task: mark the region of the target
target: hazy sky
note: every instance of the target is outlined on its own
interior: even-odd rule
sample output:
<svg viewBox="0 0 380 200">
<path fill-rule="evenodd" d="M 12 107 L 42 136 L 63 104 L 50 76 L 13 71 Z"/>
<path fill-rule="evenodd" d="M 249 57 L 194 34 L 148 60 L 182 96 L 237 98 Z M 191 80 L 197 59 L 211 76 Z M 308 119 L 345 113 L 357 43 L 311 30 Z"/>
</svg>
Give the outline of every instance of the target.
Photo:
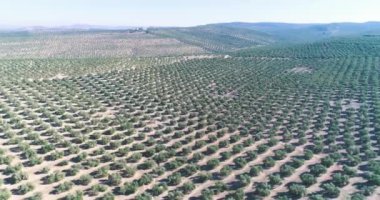
<svg viewBox="0 0 380 200">
<path fill-rule="evenodd" d="M 293 22 L 297 23 L 312 22 L 339 22 L 348 21 L 353 22 L 376 21 L 380 21 L 380 0 L 0 0 L 0 25 L 37 25 L 52 26 L 76 24 L 109 25 L 142 26 L 187 26 L 219 22 L 230 22 L 234 21 L 255 22 Z"/>
</svg>

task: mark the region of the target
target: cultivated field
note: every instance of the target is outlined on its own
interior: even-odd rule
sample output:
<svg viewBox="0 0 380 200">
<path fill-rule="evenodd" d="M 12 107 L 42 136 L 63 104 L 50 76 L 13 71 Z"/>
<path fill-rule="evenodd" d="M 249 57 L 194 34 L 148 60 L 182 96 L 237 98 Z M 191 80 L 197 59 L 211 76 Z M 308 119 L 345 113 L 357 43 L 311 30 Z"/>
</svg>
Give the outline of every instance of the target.
<svg viewBox="0 0 380 200">
<path fill-rule="evenodd" d="M 377 49 L 379 39 L 372 38 L 343 39 L 305 45 L 286 47 L 246 50 L 227 55 L 205 55 L 201 47 L 190 46 L 174 39 L 162 38 L 152 35 L 136 36 L 137 43 L 142 44 L 137 54 L 148 57 L 132 57 L 127 46 L 118 48 L 104 46 L 101 38 L 106 37 L 102 33 L 80 37 L 67 35 L 71 44 L 79 47 L 60 52 L 66 42 L 60 39 L 47 42 L 33 50 L 34 42 L 46 39 L 18 42 L 14 41 L 1 43 L 0 53 L 5 59 L 0 60 L 0 174 L 1 184 L 0 199 L 100 199 L 104 200 L 115 199 L 235 199 L 380 199 L 380 90 L 380 58 Z M 26 45 L 26 52 L 8 51 L 3 45 Z M 146 40 L 158 41 L 163 45 L 139 43 L 142 36 Z M 99 41 L 101 51 L 92 51 L 93 40 Z M 120 40 L 116 39 L 110 45 L 120 44 Z M 165 48 L 168 52 L 158 51 L 154 48 Z M 198 56 L 184 56 L 195 52 Z M 78 40 L 91 45 L 78 44 Z M 80 56 L 72 58 L 76 51 Z"/>
<path fill-rule="evenodd" d="M 13 34 L 8 34 L 0 35 L 0 58 L 4 58 L 8 59 L 13 58 L 85 58 L 128 57 L 148 57 L 174 55 L 189 55 L 205 53 L 203 49 L 199 47 L 183 43 L 173 38 L 165 38 L 142 32 L 137 32 L 131 33 L 127 31 L 91 31 L 87 32 L 81 31 L 75 32 L 40 32 Z"/>
</svg>

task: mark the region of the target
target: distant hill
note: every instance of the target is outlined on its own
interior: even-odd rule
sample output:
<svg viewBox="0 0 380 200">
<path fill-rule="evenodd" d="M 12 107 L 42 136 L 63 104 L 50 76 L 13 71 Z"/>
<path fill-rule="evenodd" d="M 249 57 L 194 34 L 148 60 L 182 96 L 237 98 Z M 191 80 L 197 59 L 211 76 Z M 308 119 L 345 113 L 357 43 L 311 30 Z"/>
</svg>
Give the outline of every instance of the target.
<svg viewBox="0 0 380 200">
<path fill-rule="evenodd" d="M 287 58 L 298 58 L 302 59 L 317 58 L 329 58 L 346 57 L 369 56 L 380 57 L 380 36 L 376 36 L 366 35 L 368 36 L 355 37 L 337 38 L 324 40 L 311 43 L 299 44 L 275 45 L 262 48 L 255 48 L 245 49 L 231 54 L 237 56 L 250 57 L 264 57 Z"/>
<path fill-rule="evenodd" d="M 171 56 L 194 55 L 210 53 L 197 46 L 186 44 L 172 38 L 166 38 L 146 33 L 145 31 L 133 30 L 66 30 L 57 31 L 51 30 L 33 30 L 35 31 L 0 32 L 0 59 L 36 58 L 81 58 L 130 57 L 148 57 Z"/>
<path fill-rule="evenodd" d="M 354 23 L 342 23 L 320 24 L 300 24 L 278 23 L 242 23 L 239 22 L 235 23 L 230 23 L 218 24 L 215 26 L 222 26 L 226 27 L 243 29 L 259 31 L 267 34 L 274 38 L 278 41 L 291 43 L 298 42 L 310 42 L 333 37 L 352 36 L 356 36 L 376 34 L 380 34 L 380 22 Z"/>
<path fill-rule="evenodd" d="M 78 24 L 69 25 L 65 26 L 49 26 L 51 27 L 45 26 L 18 26 L 4 25 L 0 24 L 0 32 L 21 32 L 25 31 L 34 32 L 49 32 L 70 31 L 82 31 L 103 30 L 133 30 L 142 29 L 141 27 L 127 26 L 116 26 L 98 25 Z"/>
<path fill-rule="evenodd" d="M 240 50 L 252 47 L 265 46 L 272 44 L 280 44 L 309 43 L 339 37 L 356 37 L 366 35 L 380 35 L 380 22 L 354 23 L 311 24 L 270 23 L 253 23 L 235 22 L 233 23 L 226 23 L 212 24 L 200 26 L 181 28 L 176 27 L 170 28 L 152 28 L 147 30 L 151 33 L 162 36 L 174 38 L 182 42 L 198 46 L 208 51 L 215 52 L 224 52 Z"/>
<path fill-rule="evenodd" d="M 162 36 L 174 38 L 185 43 L 193 45 L 199 46 L 208 51 L 215 52 L 232 51 L 250 47 L 254 46 L 258 46 L 267 45 L 276 41 L 269 35 L 265 33 L 253 30 L 242 28 L 231 27 L 220 25 L 205 25 L 203 26 L 192 27 L 184 28 L 160 28 L 148 29 L 148 32 L 154 34 Z"/>
<path fill-rule="evenodd" d="M 183 44 L 182 46 L 189 46 L 201 49 L 202 52 L 213 53 L 222 53 L 240 51 L 247 49 L 247 52 L 252 52 L 252 48 L 265 47 L 276 45 L 303 44 L 345 37 L 375 36 L 380 35 L 380 22 L 354 23 L 309 24 L 273 23 L 256 23 L 234 22 L 232 23 L 223 23 L 189 27 L 161 27 L 147 28 L 123 26 L 101 26 L 81 24 L 68 26 L 50 27 L 37 26 L 31 27 L 20 27 L 0 26 L 0 39 L 10 36 L 13 38 L 17 36 L 24 40 L 26 36 L 34 36 L 36 33 L 45 35 L 47 33 L 59 34 L 63 33 L 67 34 L 74 33 L 107 33 L 112 32 L 124 35 L 137 32 L 159 38 L 163 38 L 172 40 L 176 40 Z"/>
</svg>

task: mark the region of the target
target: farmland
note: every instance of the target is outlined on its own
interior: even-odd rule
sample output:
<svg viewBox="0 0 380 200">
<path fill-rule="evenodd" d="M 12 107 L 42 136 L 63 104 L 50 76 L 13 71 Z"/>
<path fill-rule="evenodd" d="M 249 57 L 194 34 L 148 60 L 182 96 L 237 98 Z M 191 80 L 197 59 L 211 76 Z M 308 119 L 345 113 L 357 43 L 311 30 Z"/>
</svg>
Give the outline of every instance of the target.
<svg viewBox="0 0 380 200">
<path fill-rule="evenodd" d="M 88 58 L 127 57 L 148 57 L 170 55 L 189 55 L 205 53 L 200 47 L 184 44 L 173 38 L 165 38 L 156 36 L 142 32 L 138 32 L 130 33 L 126 31 L 89 31 L 51 32 L 37 31 L 35 32 L 23 32 L 16 34 L 0 34 L 0 58 L 79 58 Z"/>
<path fill-rule="evenodd" d="M 268 35 L 246 30 L 212 29 L 214 38 L 203 37 L 208 29 L 202 27 L 197 29 L 173 29 L 151 30 L 146 33 L 123 34 L 116 32 L 59 34 L 7 37 L 0 39 L 0 116 L 0 199 L 140 199 L 302 199 L 378 199 L 380 195 L 380 90 L 380 62 L 379 37 L 360 37 L 336 38 L 305 44 L 274 44 L 276 39 Z M 23 49 L 25 51 L 12 51 L 8 48 Z M 224 40 L 226 34 L 232 34 Z"/>
</svg>

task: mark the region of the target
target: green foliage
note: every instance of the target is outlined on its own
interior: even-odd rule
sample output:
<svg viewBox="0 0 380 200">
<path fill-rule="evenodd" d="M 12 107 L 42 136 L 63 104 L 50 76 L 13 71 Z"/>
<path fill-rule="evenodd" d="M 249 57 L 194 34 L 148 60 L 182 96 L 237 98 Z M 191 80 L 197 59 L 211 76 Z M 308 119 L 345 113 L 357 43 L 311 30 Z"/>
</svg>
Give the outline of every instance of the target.
<svg viewBox="0 0 380 200">
<path fill-rule="evenodd" d="M 188 194 L 190 192 L 195 189 L 195 185 L 191 182 L 186 182 L 188 183 L 184 183 L 181 188 L 181 190 L 182 190 L 184 194 Z"/>
<path fill-rule="evenodd" d="M 207 164 L 208 169 L 210 169 L 210 170 L 215 168 L 215 167 L 219 165 L 219 163 L 220 163 L 218 159 L 210 159 L 209 161 L 208 159 L 206 166 Z"/>
<path fill-rule="evenodd" d="M 288 187 L 289 193 L 291 195 L 295 198 L 300 198 L 306 195 L 306 190 L 305 186 L 298 184 L 293 184 Z"/>
<path fill-rule="evenodd" d="M 282 179 L 280 175 L 279 175 L 272 174 L 268 176 L 269 180 L 269 181 L 268 183 L 273 186 L 281 183 Z"/>
<path fill-rule="evenodd" d="M 99 192 L 105 192 L 107 189 L 106 185 L 96 184 L 94 186 L 93 184 L 90 188 L 88 193 L 92 196 L 94 196 L 98 195 Z"/>
<path fill-rule="evenodd" d="M 250 169 L 249 174 L 252 176 L 257 176 L 262 170 L 261 166 L 252 166 Z"/>
<path fill-rule="evenodd" d="M 43 184 L 32 183 L 38 192 L 47 184 L 53 184 L 45 188 L 49 194 L 72 199 L 88 198 L 107 199 L 122 198 L 155 199 L 211 198 L 234 199 L 267 197 L 273 190 L 273 198 L 284 199 L 305 198 L 305 187 L 321 187 L 321 196 L 310 194 L 310 199 L 337 198 L 343 187 L 354 187 L 357 197 L 373 195 L 380 185 L 380 174 L 377 147 L 380 141 L 380 96 L 378 90 L 380 83 L 380 60 L 376 51 L 379 38 L 343 38 L 320 42 L 273 49 L 266 51 L 259 47 L 256 54 L 203 55 L 186 57 L 115 58 L 41 59 L 0 59 L 0 129 L 3 148 L 0 152 L 0 163 L 4 165 L 3 171 L 4 187 L 11 187 L 13 195 L 24 194 L 31 196 L 28 173 L 42 178 Z M 249 45 L 236 43 L 239 32 L 231 40 L 219 41 L 214 38 L 202 40 L 216 42 L 198 44 L 209 48 L 224 51 L 218 42 L 232 41 L 227 45 L 239 49 Z M 85 196 L 73 193 L 73 183 L 84 186 Z M 124 45 L 130 35 L 120 38 L 120 45 Z M 326 182 L 316 182 L 327 175 L 332 175 Z M 276 189 L 281 185 L 287 187 L 285 192 Z M 143 31 L 133 36 L 138 38 L 144 35 Z M 207 38 L 213 36 L 203 35 L 196 38 Z M 243 192 L 254 189 L 251 195 Z M 57 170 L 49 172 L 48 167 Z"/>
<path fill-rule="evenodd" d="M 12 175 L 9 179 L 10 183 L 14 184 L 18 183 L 23 180 L 27 180 L 27 178 L 28 178 L 26 173 L 22 172 L 17 172 L 13 174 Z"/>
<path fill-rule="evenodd" d="M 353 196 L 352 194 L 350 199 L 353 200 L 364 200 L 367 198 L 365 196 L 360 193 L 354 193 Z"/>
<path fill-rule="evenodd" d="M 160 184 L 162 183 L 154 185 L 150 192 L 153 196 L 157 196 L 161 194 L 165 191 L 167 190 L 167 185 L 165 184 Z"/>
<path fill-rule="evenodd" d="M 122 177 L 119 173 L 113 173 L 115 174 L 110 174 L 108 177 L 108 181 L 107 179 L 108 184 L 113 185 L 111 186 L 119 185 L 121 183 Z"/>
<path fill-rule="evenodd" d="M 102 196 L 97 198 L 97 200 L 114 200 L 115 198 L 114 194 L 113 194 L 109 192 L 105 194 Z"/>
<path fill-rule="evenodd" d="M 28 200 L 42 200 L 43 198 L 42 197 L 42 193 L 38 192 L 36 193 L 31 196 L 26 199 Z"/>
<path fill-rule="evenodd" d="M 121 186 L 116 189 L 116 193 L 120 195 L 127 195 L 135 193 L 137 189 L 138 185 L 138 184 L 134 182 L 132 183 L 125 182 L 123 186 Z"/>
<path fill-rule="evenodd" d="M 62 183 L 57 186 L 55 190 L 56 193 L 60 193 L 70 190 L 73 186 L 74 184 L 70 181 L 66 181 Z"/>
<path fill-rule="evenodd" d="M 11 198 L 11 193 L 6 189 L 2 188 L 1 190 L 0 188 L 0 199 L 3 200 L 7 200 Z"/>
<path fill-rule="evenodd" d="M 184 196 L 182 192 L 178 190 L 173 190 L 175 191 L 170 191 L 168 194 L 168 199 L 176 200 L 180 200 L 183 199 L 183 195 Z"/>
<path fill-rule="evenodd" d="M 78 182 L 79 184 L 83 185 L 87 185 L 92 181 L 92 177 L 89 175 L 83 175 L 79 177 Z"/>
<path fill-rule="evenodd" d="M 140 194 L 135 197 L 136 200 L 151 200 L 152 198 L 153 197 L 149 194 L 145 192 L 141 194 Z"/>
<path fill-rule="evenodd" d="M 341 173 L 335 173 L 334 175 L 333 173 L 332 179 L 332 183 L 337 186 L 340 187 L 342 187 L 348 184 L 349 178 L 349 176 L 347 175 L 345 175 Z"/>
<path fill-rule="evenodd" d="M 303 184 L 307 186 L 310 186 L 316 183 L 316 179 L 315 176 L 309 173 L 303 173 L 300 177 L 302 181 Z"/>
<path fill-rule="evenodd" d="M 272 188 L 271 186 L 265 183 L 258 183 L 256 186 L 256 193 L 261 196 L 264 197 L 268 196 L 269 195 Z"/>
<path fill-rule="evenodd" d="M 243 187 L 244 187 L 248 185 L 248 183 L 249 185 L 251 181 L 251 177 L 247 174 L 241 174 L 237 176 L 237 178 L 242 188 Z"/>
<path fill-rule="evenodd" d="M 323 191 L 325 196 L 332 198 L 334 198 L 338 197 L 338 196 L 340 192 L 338 188 L 334 184 L 330 183 L 326 183 L 322 185 Z"/>
<path fill-rule="evenodd" d="M 244 200 L 245 194 L 243 190 L 241 189 L 239 189 L 227 195 L 227 199 L 240 200 Z"/>
</svg>

